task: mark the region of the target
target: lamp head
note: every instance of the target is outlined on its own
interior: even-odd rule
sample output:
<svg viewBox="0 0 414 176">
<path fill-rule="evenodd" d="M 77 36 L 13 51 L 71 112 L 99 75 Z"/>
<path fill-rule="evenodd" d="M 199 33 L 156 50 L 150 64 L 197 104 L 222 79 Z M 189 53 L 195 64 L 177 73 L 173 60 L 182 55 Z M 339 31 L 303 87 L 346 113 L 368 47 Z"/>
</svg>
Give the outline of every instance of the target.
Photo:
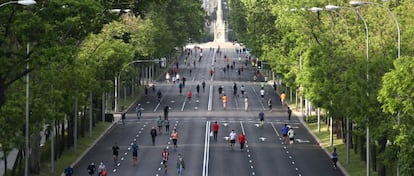
<svg viewBox="0 0 414 176">
<path fill-rule="evenodd" d="M 18 0 L 17 2 L 18 4 L 27 6 L 36 4 L 36 1 L 34 0 Z"/>
<path fill-rule="evenodd" d="M 367 2 L 359 1 L 350 1 L 349 4 L 354 7 L 365 5 Z"/>
<path fill-rule="evenodd" d="M 340 7 L 339 6 L 331 5 L 327 5 L 326 4 L 325 9 L 329 11 L 334 11 L 340 9 Z"/>
<path fill-rule="evenodd" d="M 323 11 L 323 8 L 317 7 L 313 7 L 307 10 L 310 10 L 308 11 L 316 12 Z"/>
</svg>

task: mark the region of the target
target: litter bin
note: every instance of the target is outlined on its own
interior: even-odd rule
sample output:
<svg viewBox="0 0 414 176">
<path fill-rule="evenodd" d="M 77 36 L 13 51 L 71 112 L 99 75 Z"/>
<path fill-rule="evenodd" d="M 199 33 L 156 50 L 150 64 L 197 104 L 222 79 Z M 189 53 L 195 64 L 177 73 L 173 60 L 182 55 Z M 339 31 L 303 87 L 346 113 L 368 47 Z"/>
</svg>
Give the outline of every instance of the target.
<svg viewBox="0 0 414 176">
<path fill-rule="evenodd" d="M 107 113 L 105 115 L 105 122 L 111 122 L 111 124 L 114 120 L 114 118 L 113 114 Z"/>
</svg>

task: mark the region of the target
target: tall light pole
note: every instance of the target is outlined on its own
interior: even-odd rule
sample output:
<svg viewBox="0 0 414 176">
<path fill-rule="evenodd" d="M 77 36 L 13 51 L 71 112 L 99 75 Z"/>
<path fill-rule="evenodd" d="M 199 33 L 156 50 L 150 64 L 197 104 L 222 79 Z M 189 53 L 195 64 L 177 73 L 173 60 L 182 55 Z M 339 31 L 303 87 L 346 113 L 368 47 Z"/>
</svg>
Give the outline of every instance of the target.
<svg viewBox="0 0 414 176">
<path fill-rule="evenodd" d="M 30 96 L 29 89 L 29 82 L 30 78 L 29 73 L 29 57 L 28 57 L 30 52 L 29 43 L 27 43 L 27 53 L 26 68 L 27 72 L 26 77 L 26 106 L 25 129 L 25 172 L 25 176 L 28 176 L 29 174 L 29 148 L 29 101 L 29 94 Z M 2 7 L 9 4 L 17 4 L 27 6 L 36 4 L 36 1 L 34 0 L 19 0 L 17 1 L 11 1 L 0 4 L 0 7 Z"/>
<path fill-rule="evenodd" d="M 354 9 L 346 7 L 341 7 L 334 5 L 326 5 L 325 8 L 325 10 L 334 12 L 335 13 L 342 18 L 345 21 L 346 29 L 347 27 L 346 31 L 349 37 L 348 23 L 347 23 L 345 18 L 341 13 L 337 12 L 337 10 L 342 9 L 349 9 L 353 11 L 359 16 L 358 12 Z M 349 151 L 351 146 L 349 145 L 352 143 L 350 143 L 349 126 L 349 117 L 346 117 L 346 164 L 349 164 L 350 158 L 350 151 Z M 368 44 L 367 46 L 367 51 L 368 49 Z M 365 22 L 363 18 L 362 20 Z"/>
<path fill-rule="evenodd" d="M 397 29 L 397 58 L 399 59 L 401 56 L 401 42 L 400 27 L 399 23 L 394 13 L 388 8 L 381 4 L 374 2 L 355 1 L 349 1 L 350 5 L 355 7 L 359 6 L 368 5 L 373 5 L 386 9 L 389 14 L 393 19 L 396 25 Z M 398 125 L 400 124 L 399 113 L 397 116 L 397 121 Z M 399 167 L 397 164 L 397 176 L 399 176 Z M 367 170 L 367 175 L 369 174 L 368 171 L 370 170 Z M 367 162 L 367 166 L 368 168 L 368 164 Z"/>
<path fill-rule="evenodd" d="M 165 62 L 165 60 L 159 59 L 156 59 L 152 60 L 135 60 L 128 63 L 123 66 L 119 72 L 115 75 L 114 86 L 114 105 L 115 103 L 114 111 L 117 112 L 118 112 L 119 108 L 118 107 L 118 83 L 120 79 L 120 76 L 123 70 L 130 65 L 136 63 L 154 62 Z"/>
</svg>

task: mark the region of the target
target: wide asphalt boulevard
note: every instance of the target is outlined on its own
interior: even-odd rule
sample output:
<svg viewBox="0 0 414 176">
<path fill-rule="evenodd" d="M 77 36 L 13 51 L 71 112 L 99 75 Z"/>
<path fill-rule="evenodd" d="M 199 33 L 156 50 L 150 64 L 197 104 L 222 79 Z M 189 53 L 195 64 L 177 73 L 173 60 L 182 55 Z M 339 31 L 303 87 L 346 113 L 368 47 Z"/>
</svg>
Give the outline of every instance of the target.
<svg viewBox="0 0 414 176">
<path fill-rule="evenodd" d="M 192 176 L 277 176 L 298 176 L 302 175 L 313 176 L 328 176 L 343 175 L 340 171 L 332 167 L 330 158 L 321 148 L 295 116 L 288 122 L 286 107 L 281 106 L 279 95 L 273 91 L 272 83 L 266 84 L 264 100 L 260 95 L 260 81 L 265 79 L 260 75 L 257 80 L 253 80 L 255 69 L 249 64 L 245 66 L 245 54 L 236 54 L 236 46 L 231 45 L 227 47 L 221 46 L 221 54 L 216 52 L 219 44 L 213 44 L 204 48 L 201 62 L 198 62 L 199 50 L 190 54 L 187 60 L 190 66 L 184 64 L 184 59 L 179 60 L 179 73 L 181 78 L 185 76 L 186 80 L 182 95 L 180 95 L 178 85 L 161 78 L 156 84 L 154 93 L 150 88 L 148 95 L 142 97 L 139 102 L 144 108 L 143 117 L 138 120 L 133 106 L 126 116 L 125 126 L 120 122 L 113 126 L 108 132 L 74 167 L 75 175 L 87 175 L 87 167 L 90 162 L 94 162 L 97 167 L 102 160 L 106 164 L 108 175 L 131 176 L 145 176 L 178 175 L 176 171 L 176 161 L 178 153 L 182 155 L 186 164 L 183 175 Z M 174 151 L 170 134 L 164 131 L 156 137 L 156 144 L 152 145 L 150 134 L 150 129 L 157 126 L 156 122 L 160 115 L 164 118 L 163 113 L 165 105 L 169 107 L 170 133 L 175 127 L 178 132 L 178 148 Z M 245 133 L 247 141 L 245 150 L 240 150 L 238 141 L 233 149 L 229 146 L 229 134 L 232 129 L 238 134 Z M 282 144 L 281 129 L 284 124 L 291 126 L 296 131 L 295 143 L 291 145 Z M 164 174 L 161 163 L 161 153 L 165 147 L 170 153 L 168 173 Z M 138 158 L 138 165 L 134 166 L 132 160 L 132 152 L 129 147 L 134 140 L 139 145 Z M 119 164 L 114 166 L 112 160 L 112 146 L 115 142 L 120 146 Z M 209 135 L 212 125 L 216 120 L 220 125 L 217 142 Z M 218 86 L 223 86 L 224 93 L 228 98 L 227 108 L 223 110 L 221 96 L 218 92 Z M 244 97 L 240 95 L 240 85 L 245 86 L 249 107 L 248 111 L 244 111 Z M 258 114 L 261 110 L 265 113 L 265 123 L 263 128 L 259 126 Z M 235 61 L 235 67 L 224 72 L 223 68 L 228 67 L 224 55 L 229 58 L 228 62 L 231 66 Z M 270 97 L 273 103 L 273 112 L 268 111 L 267 102 Z M 238 95 L 234 97 L 232 86 L 236 82 L 238 89 Z M 191 101 L 186 100 L 186 94 L 190 89 L 193 94 Z M 159 89 L 162 93 L 162 97 L 159 103 L 156 93 Z M 204 91 L 201 87 L 203 79 L 206 83 L 206 87 Z M 196 89 L 196 84 L 200 84 L 200 92 L 198 95 Z M 214 76 L 210 76 L 211 67 L 215 69 Z M 244 70 L 239 75 L 237 70 L 242 66 Z M 195 68 L 193 62 L 197 58 Z M 238 56 L 242 58 L 240 62 Z"/>
</svg>

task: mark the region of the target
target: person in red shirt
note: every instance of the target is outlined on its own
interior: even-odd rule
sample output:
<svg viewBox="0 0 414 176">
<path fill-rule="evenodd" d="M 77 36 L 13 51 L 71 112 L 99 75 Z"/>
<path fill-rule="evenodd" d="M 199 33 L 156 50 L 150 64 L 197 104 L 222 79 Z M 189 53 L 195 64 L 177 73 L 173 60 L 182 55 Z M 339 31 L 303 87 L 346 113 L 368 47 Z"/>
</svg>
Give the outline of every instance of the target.
<svg viewBox="0 0 414 176">
<path fill-rule="evenodd" d="M 192 94 L 193 93 L 189 90 L 187 94 L 188 101 L 191 101 Z"/>
<path fill-rule="evenodd" d="M 240 133 L 240 136 L 239 134 L 238 138 L 240 145 L 240 149 L 243 150 L 244 149 L 244 145 L 246 140 L 246 138 L 244 134 L 245 133 Z"/>
<path fill-rule="evenodd" d="M 219 128 L 219 126 L 216 120 L 215 123 L 213 125 L 213 137 L 214 141 L 217 141 L 217 137 Z"/>
</svg>

